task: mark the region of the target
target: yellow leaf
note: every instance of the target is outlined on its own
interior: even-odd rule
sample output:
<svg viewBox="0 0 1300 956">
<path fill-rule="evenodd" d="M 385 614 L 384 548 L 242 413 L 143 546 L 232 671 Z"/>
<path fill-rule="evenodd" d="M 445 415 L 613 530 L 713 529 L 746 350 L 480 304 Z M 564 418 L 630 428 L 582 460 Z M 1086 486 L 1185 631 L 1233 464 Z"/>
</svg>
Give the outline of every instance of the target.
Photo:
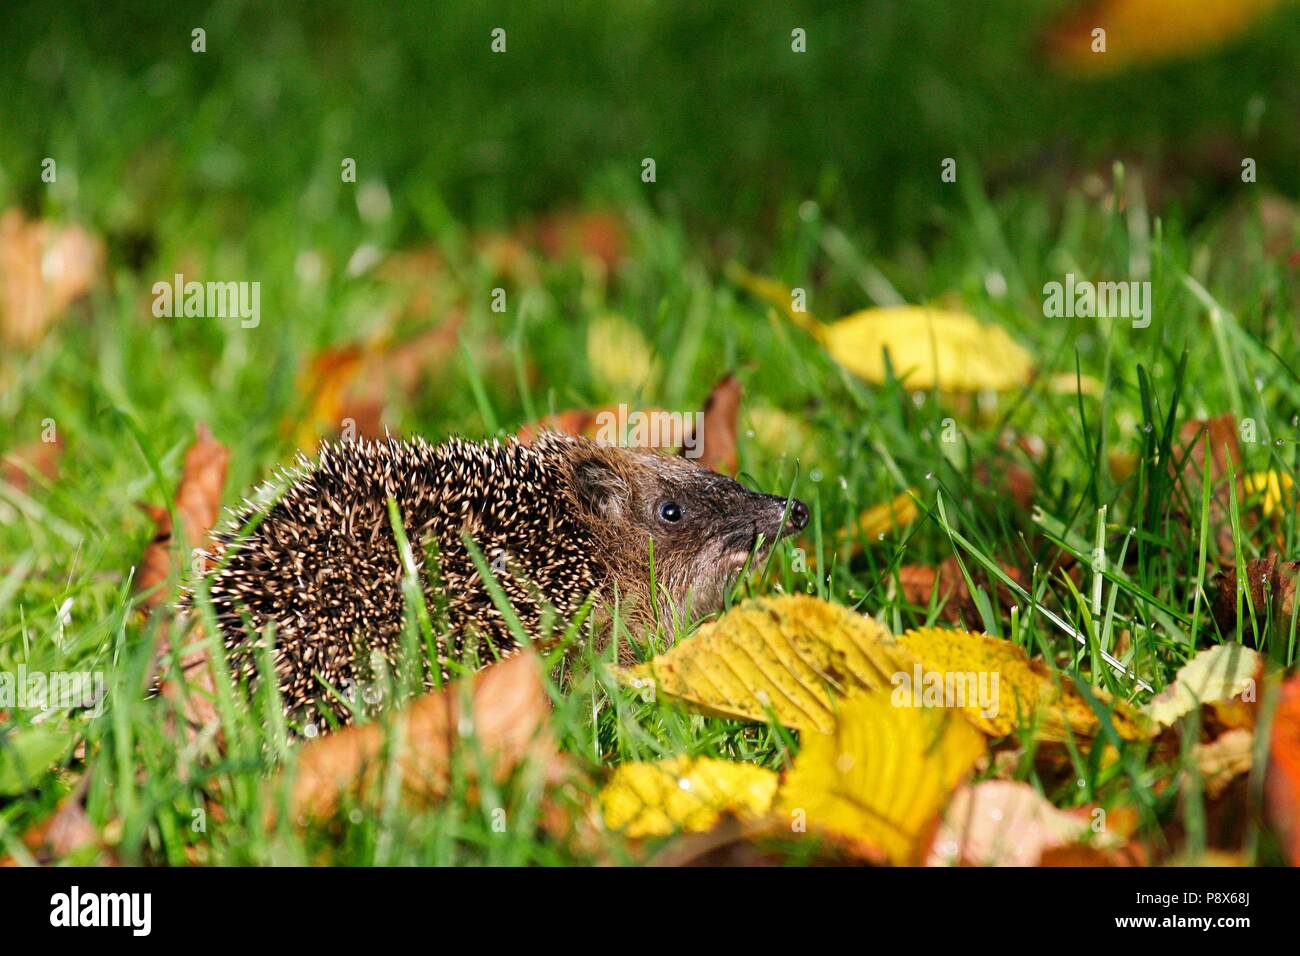
<svg viewBox="0 0 1300 956">
<path fill-rule="evenodd" d="M 834 360 L 866 381 L 879 384 L 885 381 L 884 351 L 888 351 L 894 374 L 912 389 L 938 388 L 944 392 L 967 393 L 989 390 L 1007 391 L 1027 384 L 1033 373 L 1033 358 L 1000 327 L 982 324 L 966 313 L 940 310 L 919 306 L 900 306 L 859 311 L 821 328 L 817 335 Z"/>
<path fill-rule="evenodd" d="M 1049 35 L 1048 44 L 1052 59 L 1056 65 L 1081 72 L 1098 73 L 1112 72 L 1133 64 L 1150 63 L 1190 55 L 1219 46 L 1247 30 L 1256 19 L 1278 5 L 1281 0 L 1098 0 L 1087 8 L 1072 15 Z M 1105 31 L 1105 50 L 1098 50 L 1097 28 Z"/>
<path fill-rule="evenodd" d="M 1119 450 L 1111 450 L 1108 455 L 1108 468 L 1112 479 L 1118 483 L 1126 481 L 1137 470 L 1138 457 L 1134 452 Z"/>
<path fill-rule="evenodd" d="M 1243 490 L 1249 495 L 1261 495 L 1260 509 L 1265 518 L 1281 512 L 1293 503 L 1293 481 L 1289 475 L 1272 470 L 1247 474 L 1242 477 Z"/>
<path fill-rule="evenodd" d="M 931 701 L 932 705 L 959 706 L 976 727 L 991 736 L 1003 736 L 1032 721 L 1039 705 L 1043 687 L 1042 681 L 1022 649 L 1009 641 L 964 631 L 939 628 L 924 628 L 907 632 L 899 639 L 901 644 L 917 656 L 921 686 L 917 687 L 917 672 L 908 675 L 908 689 L 924 698 L 928 687 L 933 694 L 935 688 L 942 692 L 942 699 Z M 979 693 L 981 679 L 985 690 L 985 705 L 981 706 Z"/>
<path fill-rule="evenodd" d="M 771 406 L 756 405 L 749 408 L 743 413 L 750 426 L 754 440 L 772 457 L 788 457 L 806 462 L 815 455 L 815 436 L 804 420 Z"/>
<path fill-rule="evenodd" d="M 938 628 L 908 630 L 898 642 L 920 660 L 917 668 L 895 694 L 908 690 L 927 705 L 959 707 L 977 728 L 992 736 L 1005 736 L 1021 726 L 1032 726 L 1040 739 L 1062 739 L 1068 732 L 1090 738 L 1100 730 L 1099 718 L 1066 675 L 1053 676 L 1041 661 L 1030 660 L 1022 649 L 1010 641 L 976 633 Z M 1150 736 L 1138 717 L 1122 702 L 1113 701 L 1101 690 L 1091 692 L 1107 705 L 1113 726 L 1123 739 L 1140 739 Z"/>
<path fill-rule="evenodd" d="M 888 689 L 894 674 L 911 669 L 911 657 L 899 651 L 894 638 L 874 620 L 818 598 L 800 595 L 748 600 L 647 664 L 617 672 L 623 681 L 641 687 L 647 678 L 654 681 L 656 694 L 678 699 L 710 714 L 765 722 L 771 712 L 782 725 L 828 733 L 835 728 L 836 699 L 855 689 Z"/>
<path fill-rule="evenodd" d="M 876 540 L 891 531 L 903 529 L 915 521 L 919 513 L 914 498 L 915 491 L 909 489 L 885 503 L 874 505 L 864 510 L 857 519 L 856 530 L 844 529 L 840 536 L 854 540 L 860 535 L 868 540 Z"/>
<path fill-rule="evenodd" d="M 1101 381 L 1090 375 L 1079 375 L 1074 372 L 1051 375 L 1045 382 L 1046 390 L 1055 394 L 1072 395 L 1080 394 L 1090 397 L 1099 397 L 1105 392 L 1105 387 Z"/>
<path fill-rule="evenodd" d="M 1225 732 L 1212 742 L 1196 745 L 1192 752 L 1192 758 L 1203 780 L 1207 795 L 1212 799 L 1218 798 L 1236 777 L 1249 772 L 1252 764 L 1254 744 L 1254 733 L 1246 729 L 1233 729 Z"/>
<path fill-rule="evenodd" d="M 593 378 L 611 395 L 621 398 L 649 389 L 652 385 L 656 372 L 650 345 L 637 327 L 618 315 L 604 315 L 591 321 L 587 330 L 586 353 Z"/>
<path fill-rule="evenodd" d="M 810 311 L 797 311 L 794 307 L 794 299 L 793 290 L 776 280 L 755 274 L 732 262 L 727 265 L 725 271 L 728 278 L 743 288 L 756 298 L 776 308 L 797 326 L 815 335 L 819 332 L 820 325 Z"/>
<path fill-rule="evenodd" d="M 1227 701 L 1237 697 L 1253 687 L 1259 663 L 1259 655 L 1252 649 L 1236 644 L 1220 644 L 1200 651 L 1177 672 L 1174 682 L 1153 698 L 1147 706 L 1147 713 L 1157 725 L 1167 726 L 1204 703 Z"/>
<path fill-rule="evenodd" d="M 630 838 L 665 836 L 677 831 L 699 832 L 711 830 L 723 813 L 732 813 L 742 818 L 755 818 L 764 815 L 771 806 L 777 787 L 778 777 L 773 771 L 749 764 L 699 757 L 679 756 L 652 763 L 633 763 L 619 766 L 599 795 L 606 827 L 624 832 Z"/>
<path fill-rule="evenodd" d="M 810 828 L 836 835 L 866 858 L 883 857 L 896 864 L 918 863 L 933 824 L 958 783 L 969 773 L 985 750 L 985 741 L 969 723 L 943 710 L 894 706 L 887 692 L 859 693 L 851 695 L 843 704 L 833 734 L 804 734 L 802 749 L 777 796 L 777 816 L 794 825 L 802 821 Z"/>
<path fill-rule="evenodd" d="M 999 327 L 982 324 L 967 313 L 923 306 L 904 305 L 863 310 L 826 325 L 818 322 L 811 312 L 795 310 L 792 290 L 775 280 L 751 273 L 732 262 L 726 269 L 728 277 L 763 302 L 775 307 L 796 325 L 816 337 L 838 364 L 871 383 L 881 384 L 886 380 L 883 353 L 888 350 L 895 376 L 916 390 L 936 387 L 950 393 L 1011 390 L 1027 383 L 1034 372 L 1032 356 Z"/>
</svg>

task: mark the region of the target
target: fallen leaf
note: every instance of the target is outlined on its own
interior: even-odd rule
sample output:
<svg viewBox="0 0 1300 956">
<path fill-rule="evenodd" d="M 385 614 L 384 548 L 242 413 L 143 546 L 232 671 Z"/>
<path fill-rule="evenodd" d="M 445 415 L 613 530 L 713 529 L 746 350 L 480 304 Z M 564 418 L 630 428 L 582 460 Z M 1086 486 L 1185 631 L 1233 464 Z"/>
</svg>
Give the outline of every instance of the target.
<svg viewBox="0 0 1300 956">
<path fill-rule="evenodd" d="M 1149 854 L 1143 846 L 1136 842 L 1131 842 L 1122 847 L 1111 849 L 1105 849 L 1078 843 L 1062 846 L 1045 848 L 1040 856 L 1039 867 L 1142 867 L 1151 865 Z"/>
<path fill-rule="evenodd" d="M 167 619 L 160 622 L 155 653 L 155 669 L 163 668 L 158 684 L 158 694 L 170 702 L 186 725 L 184 734 L 191 739 L 204 727 L 216 725 L 218 718 L 214 703 L 216 687 L 202 630 L 196 619 L 191 621 L 191 643 L 180 650 L 179 674 L 168 669 L 177 620 Z M 214 439 L 205 424 L 198 423 L 195 440 L 186 451 L 174 507 L 180 519 L 184 541 L 197 561 L 198 549 L 210 550 L 213 544 L 209 534 L 218 519 L 229 458 L 228 450 Z M 172 513 L 158 506 L 143 506 L 155 523 L 155 532 L 140 561 L 134 585 L 143 615 L 160 612 L 166 596 L 165 586 L 175 569 Z"/>
<path fill-rule="evenodd" d="M 1146 709 L 1148 715 L 1158 726 L 1167 726 L 1206 703 L 1233 700 L 1249 690 L 1253 693 L 1260 659 L 1255 651 L 1244 646 L 1230 643 L 1217 645 L 1202 650 L 1180 668 L 1173 682 L 1150 701 Z"/>
<path fill-rule="evenodd" d="M 1209 477 L 1212 485 L 1227 477 L 1230 465 L 1235 474 L 1241 474 L 1242 458 L 1238 435 L 1237 421 L 1233 413 L 1225 413 L 1214 418 L 1188 420 L 1180 427 L 1173 465 L 1182 461 L 1183 465 L 1182 476 L 1190 488 L 1199 489 L 1192 497 L 1194 501 L 1199 500 L 1199 490 L 1208 452 L 1209 462 Z"/>
<path fill-rule="evenodd" d="M 1225 701 L 1212 702 L 1207 705 L 1218 732 L 1229 730 L 1242 729 L 1253 731 L 1256 725 L 1258 701 L 1247 702 L 1239 699 Z"/>
<path fill-rule="evenodd" d="M 393 398 L 412 398 L 427 379 L 438 379 L 457 351 L 464 311 L 452 308 L 440 324 L 395 345 L 384 335 L 364 344 L 354 344 L 328 349 L 316 356 L 299 378 L 299 393 L 305 396 L 307 412 L 301 421 L 284 425 L 298 448 L 314 448 L 322 438 L 341 433 L 347 438 L 379 439 L 385 437 L 384 413 Z"/>
<path fill-rule="evenodd" d="M 1054 66 L 1070 71 L 1097 75 L 1110 73 L 1134 66 L 1193 56 L 1231 42 L 1279 4 L 1281 0 L 1093 0 L 1085 9 L 1069 12 L 1050 29 L 1046 41 L 1049 56 Z M 1096 52 L 1094 32 L 1097 28 L 1106 31 L 1104 52 Z"/>
<path fill-rule="evenodd" d="M 949 394 L 1012 390 L 1028 384 L 1034 373 L 1033 357 L 1000 327 L 983 324 L 965 312 L 914 305 L 892 306 L 858 311 L 831 323 L 819 323 L 811 312 L 795 309 L 793 292 L 778 281 L 752 274 L 733 262 L 727 269 L 728 277 L 761 300 L 777 308 L 792 322 L 815 337 L 837 363 L 867 382 L 882 384 L 887 380 L 885 352 L 895 376 L 910 388 L 920 390 L 936 388 Z"/>
<path fill-rule="evenodd" d="M 513 282 L 525 285 L 537 283 L 539 276 L 539 268 L 534 252 L 525 239 L 516 234 L 504 232 L 485 232 L 474 237 L 474 248 L 477 255 L 485 264 L 492 274 Z"/>
<path fill-rule="evenodd" d="M 1265 804 L 1268 818 L 1281 837 L 1283 853 L 1291 866 L 1300 866 L 1300 675 L 1293 675 L 1281 684 L 1269 738 L 1268 764 L 1265 780 Z"/>
<path fill-rule="evenodd" d="M 866 860 L 884 859 L 899 865 L 915 864 L 921 860 L 935 821 L 958 783 L 969 774 L 985 750 L 984 738 L 966 721 L 943 710 L 894 706 L 887 692 L 856 692 L 842 702 L 832 734 L 810 733 L 801 737 L 802 749 L 778 792 L 775 814 L 794 828 L 804 823 L 809 829 L 831 834 Z"/>
<path fill-rule="evenodd" d="M 575 260 L 607 272 L 616 267 L 626 255 L 627 239 L 626 230 L 621 217 L 610 211 L 583 211 L 565 210 L 550 214 L 537 221 L 526 223 L 511 231 L 481 233 L 474 238 L 474 246 L 478 255 L 495 274 L 519 283 L 536 283 L 539 273 L 538 253 L 543 259 L 555 262 Z"/>
<path fill-rule="evenodd" d="M 1039 740 L 1060 740 L 1071 734 L 1092 738 L 1100 732 L 1100 719 L 1066 674 L 1052 674 L 1041 660 L 1031 660 L 1016 643 L 984 634 L 938 628 L 924 628 L 907 631 L 898 642 L 918 659 L 905 686 L 926 705 L 959 707 L 976 728 L 992 736 L 1005 736 L 1020 727 L 1032 725 Z M 1141 714 L 1097 689 L 1090 691 L 1105 707 L 1111 723 L 1121 738 L 1135 740 L 1152 736 Z"/>
<path fill-rule="evenodd" d="M 939 614 L 941 619 L 954 624 L 976 623 L 981 619 L 978 606 L 968 586 L 960 564 L 955 557 L 948 557 L 936 567 L 921 565 L 906 565 L 898 569 L 899 587 L 906 600 L 917 607 L 928 608 L 937 583 L 937 601 L 940 606 Z M 988 592 L 995 591 L 999 602 L 1005 608 L 1021 603 L 1019 597 L 1000 581 L 992 582 L 988 573 L 982 567 L 971 567 L 967 569 L 976 588 Z M 1017 568 L 999 561 L 1000 568 L 1013 580 L 1023 586 L 1027 583 L 1024 574 Z"/>
<path fill-rule="evenodd" d="M 46 864 L 61 861 L 88 848 L 96 848 L 99 856 L 94 862 L 99 865 L 116 865 L 116 858 L 107 849 L 99 832 L 89 821 L 85 813 L 84 803 L 89 781 L 89 773 L 82 775 L 75 788 L 60 801 L 54 812 L 23 835 L 23 843 L 37 861 Z M 9 865 L 11 860 L 4 860 L 0 865 Z"/>
<path fill-rule="evenodd" d="M 1245 493 L 1250 496 L 1259 495 L 1259 507 L 1265 518 L 1289 512 L 1295 507 L 1295 500 L 1293 489 L 1294 483 L 1289 475 L 1272 470 L 1247 474 L 1242 477 L 1242 486 Z"/>
<path fill-rule="evenodd" d="M 587 327 L 586 353 L 593 380 L 611 396 L 633 395 L 651 389 L 658 373 L 650 345 L 639 328 L 618 315 L 607 314 L 591 319 Z"/>
<path fill-rule="evenodd" d="M 535 760 L 550 780 L 562 775 L 563 765 L 549 727 L 550 701 L 541 677 L 541 662 L 530 649 L 481 670 L 468 679 L 469 709 L 462 707 L 462 686 L 457 683 L 421 696 L 393 716 L 401 746 L 398 758 L 403 789 L 416 799 L 439 798 L 446 790 L 458 744 L 471 731 L 495 778 L 500 779 L 526 760 Z M 365 797 L 382 774 L 387 738 L 382 722 L 350 726 L 306 744 L 299 750 L 290 803 L 295 820 L 328 818 L 335 813 L 345 793 Z"/>
<path fill-rule="evenodd" d="M 393 251 L 384 256 L 375 269 L 374 278 L 392 293 L 398 304 L 398 311 L 391 321 L 399 321 L 404 318 L 421 323 L 431 321 L 453 307 L 458 294 L 448 280 L 449 271 L 442 254 L 431 246 Z"/>
<path fill-rule="evenodd" d="M 193 549 L 206 548 L 210 543 L 209 532 L 219 517 L 222 494 L 229 458 L 228 450 L 213 438 L 206 425 L 200 423 L 197 427 L 195 440 L 186 451 L 175 502 L 175 514 L 180 518 L 184 544 Z M 171 514 L 162 508 L 147 508 L 156 525 L 155 534 L 142 557 L 135 585 L 136 592 L 142 595 L 141 606 L 147 610 L 157 606 L 164 600 L 162 585 L 169 579 L 174 565 L 171 549 L 173 527 Z"/>
<path fill-rule="evenodd" d="M 695 451 L 698 455 L 695 460 L 703 466 L 715 471 L 734 474 L 738 468 L 737 449 L 737 424 L 742 393 L 742 387 L 734 375 L 729 373 L 716 383 L 705 402 L 702 414 L 703 423 L 700 445 Z M 688 448 L 684 446 L 682 452 L 687 455 Z"/>
<path fill-rule="evenodd" d="M 1226 480 L 1230 469 L 1240 479 L 1242 475 L 1242 454 L 1238 438 L 1237 421 L 1231 412 L 1208 419 L 1191 419 L 1182 424 L 1169 466 L 1170 473 L 1181 483 L 1191 510 L 1199 517 L 1203 475 L 1207 460 L 1210 486 L 1209 503 L 1209 525 L 1214 537 L 1216 553 L 1230 555 L 1234 547 L 1230 517 L 1232 489 Z M 1193 518 L 1180 514 L 1181 522 L 1190 527 Z M 1181 475 L 1176 471 L 1181 464 Z"/>
<path fill-rule="evenodd" d="M 1250 730 L 1236 729 L 1225 732 L 1209 743 L 1198 743 L 1193 747 L 1192 758 L 1203 781 L 1207 796 L 1216 800 L 1236 777 L 1249 772 L 1252 765 L 1252 754 L 1254 746 L 1254 735 Z"/>
<path fill-rule="evenodd" d="M 1036 485 L 1033 472 L 1025 466 L 1014 461 L 999 460 L 994 462 L 988 461 L 977 462 L 973 469 L 973 476 L 978 485 L 989 490 L 998 495 L 1007 497 L 1023 511 L 1029 512 L 1034 504 L 1035 489 Z"/>
<path fill-rule="evenodd" d="M 19 209 L 10 209 L 0 219 L 0 342 L 12 347 L 30 347 L 40 340 L 51 325 L 61 319 L 70 304 L 89 293 L 102 275 L 105 257 L 103 241 L 76 225 L 61 225 L 41 220 L 27 221 Z"/>
<path fill-rule="evenodd" d="M 617 414 L 617 407 L 607 406 L 601 409 L 593 410 L 572 409 L 546 415 L 538 421 L 526 423 L 520 426 L 515 433 L 520 442 L 528 444 L 534 441 L 545 431 L 555 431 L 569 435 L 594 439 L 597 431 L 597 424 L 602 412 Z"/>
<path fill-rule="evenodd" d="M 1287 635 L 1294 610 L 1297 580 L 1300 576 L 1300 561 L 1282 561 L 1276 553 L 1250 561 L 1245 566 L 1245 580 L 1249 595 L 1249 604 L 1244 593 L 1242 599 L 1242 612 L 1249 622 L 1250 609 L 1254 609 L 1256 621 L 1261 624 L 1268 616 Z M 1214 580 L 1216 586 L 1212 612 L 1223 633 L 1232 633 L 1238 629 L 1237 600 L 1238 579 L 1236 566 L 1232 565 L 1220 572 Z M 1242 633 L 1252 633 L 1248 623 Z"/>
<path fill-rule="evenodd" d="M 914 489 L 908 489 L 886 502 L 868 507 L 858 517 L 853 527 L 842 529 L 839 534 L 841 540 L 854 543 L 864 539 L 868 541 L 882 540 L 886 534 L 904 529 L 917 519 L 919 512 L 914 497 L 916 493 Z"/>
<path fill-rule="evenodd" d="M 814 457 L 816 450 L 816 436 L 803 419 L 768 405 L 747 405 L 744 416 L 750 427 L 754 441 L 769 455 L 775 458 L 785 457 L 806 463 Z"/>
<path fill-rule="evenodd" d="M 723 814 L 733 814 L 743 819 L 755 819 L 767 813 L 776 793 L 778 777 L 774 772 L 751 764 L 704 757 L 678 756 L 651 763 L 629 763 L 617 768 L 599 795 L 606 827 L 620 831 L 630 838 L 665 836 L 678 831 L 702 832 L 713 829 Z"/>
<path fill-rule="evenodd" d="M 990 780 L 960 788 L 950 801 L 931 845 L 926 863 L 931 866 L 1038 866 L 1044 850 L 1082 841 L 1090 832 L 1088 816 L 1057 809 L 1033 787 L 1021 782 Z"/>
<path fill-rule="evenodd" d="M 895 376 L 913 390 L 937 389 L 952 393 L 1011 390 L 1025 386 L 1033 376 L 1033 358 L 1000 327 L 981 323 L 968 314 L 919 306 L 898 306 L 863 310 L 822 327 L 817 335 L 829 353 L 840 365 L 869 382 L 882 385 L 886 380 L 886 353 Z"/>
<path fill-rule="evenodd" d="M 707 713 L 762 722 L 771 714 L 783 725 L 828 733 L 834 731 L 837 701 L 853 688 L 888 689 L 893 674 L 910 669 L 910 658 L 899 652 L 893 637 L 874 620 L 818 598 L 798 594 L 747 600 L 646 664 L 615 670 L 621 679 L 635 688 L 653 687 L 656 694 L 679 700 Z"/>
<path fill-rule="evenodd" d="M 1138 461 L 1138 455 L 1132 451 L 1122 450 L 1111 450 L 1108 454 L 1108 470 L 1113 480 L 1117 483 L 1122 483 L 1128 480 L 1137 469 Z"/>
<path fill-rule="evenodd" d="M 537 222 L 531 231 L 541 252 L 549 259 L 582 258 L 597 262 L 607 269 L 615 267 L 625 255 L 627 244 L 626 229 L 619 215 L 606 211 L 564 211 L 549 215 Z"/>
<path fill-rule="evenodd" d="M 656 408 L 630 409 L 625 405 L 606 405 L 593 410 L 567 410 L 548 415 L 537 421 L 524 424 L 515 433 L 522 443 L 531 443 L 542 431 L 551 430 L 617 446 L 676 453 L 680 449 L 679 440 L 664 410 Z"/>
<path fill-rule="evenodd" d="M 816 336 L 820 334 L 820 325 L 811 311 L 796 309 L 793 290 L 779 281 L 750 272 L 735 262 L 729 262 L 724 270 L 728 279 L 743 288 L 756 298 L 778 310 L 795 325 Z"/>
<path fill-rule="evenodd" d="M 19 491 L 25 492 L 31 487 L 34 477 L 50 484 L 55 480 L 63 450 L 62 436 L 56 436 L 54 440 L 47 442 L 43 440 L 26 444 L 4 455 L 0 463 L 0 480 Z"/>
</svg>

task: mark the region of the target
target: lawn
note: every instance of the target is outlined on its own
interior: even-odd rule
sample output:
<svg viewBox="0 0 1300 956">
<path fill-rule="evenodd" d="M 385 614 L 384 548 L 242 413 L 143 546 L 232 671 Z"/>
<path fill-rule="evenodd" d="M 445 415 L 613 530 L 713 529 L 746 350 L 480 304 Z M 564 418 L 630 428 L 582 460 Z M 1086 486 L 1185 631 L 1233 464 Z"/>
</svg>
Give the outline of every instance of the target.
<svg viewBox="0 0 1300 956">
<path fill-rule="evenodd" d="M 0 85 L 0 212 L 15 210 L 0 250 L 36 221 L 86 230 L 87 287 L 35 336 L 6 340 L 0 364 L 0 452 L 11 455 L 0 490 L 0 673 L 90 672 L 105 682 L 94 709 L 0 706 L 0 856 L 26 862 L 391 865 L 637 863 L 691 851 L 681 836 L 634 839 L 597 827 L 598 794 L 616 767 L 688 754 L 790 773 L 809 731 L 702 714 L 619 681 L 611 654 L 580 640 L 559 677 L 548 667 L 549 727 L 570 774 L 564 786 L 543 786 L 531 765 L 494 778 L 472 728 L 460 738 L 439 798 L 411 801 L 388 770 L 321 821 L 287 814 L 300 750 L 269 694 L 247 696 L 217 667 L 216 721 L 195 735 L 177 731 L 178 700 L 148 693 L 194 543 L 172 538 L 161 580 L 139 583 L 160 511 L 175 507 L 186 454 L 201 422 L 230 457 L 218 501 L 232 507 L 277 468 L 348 427 L 386 427 L 403 436 L 503 438 L 551 413 L 616 405 L 694 412 L 729 372 L 741 382 L 736 473 L 747 486 L 808 502 L 810 525 L 739 582 L 730 601 L 803 593 L 870 617 L 894 635 L 929 626 L 984 633 L 1021 647 L 1055 679 L 1067 674 L 1098 713 L 1144 708 L 1200 650 L 1241 643 L 1260 654 L 1258 693 L 1247 710 L 1197 708 L 1156 735 L 1042 742 L 1027 730 L 993 738 L 972 779 L 1022 782 L 1059 810 L 1107 814 L 1124 836 L 1094 853 L 1134 853 L 1141 862 L 1285 863 L 1288 850 L 1265 785 L 1272 715 L 1296 656 L 1295 577 L 1300 331 L 1295 320 L 1300 126 L 1285 75 L 1300 44 L 1294 10 L 1236 46 L 1096 80 L 1051 75 L 1033 46 L 1060 5 L 1000 4 L 980 21 L 921 0 L 840 14 L 760 6 L 751 17 L 579 3 L 569 20 L 516 7 L 356 13 L 327 3 L 264 16 L 238 4 L 214 4 L 203 18 L 208 52 L 193 52 L 189 17 L 155 12 L 126 25 L 89 6 L 13 19 Z M 893 360 L 874 378 L 828 346 L 814 324 L 907 302 L 953 311 L 1007 334 L 1033 367 L 1014 384 L 926 383 Z M 157 315 L 155 285 L 186 279 L 260 283 L 258 320 Z M 1043 287 L 1068 277 L 1147 283 L 1149 316 L 1050 315 Z M 737 858 L 795 864 L 853 857 L 836 839 L 769 833 L 732 842 Z M 1252 732 L 1247 767 L 1215 781 L 1198 749 L 1245 725 Z M 53 845 L 41 825 L 68 804 L 82 808 L 90 836 Z M 1015 356 L 978 340 L 956 348 L 973 365 L 1007 371 Z M 790 17 L 807 12 L 808 62 L 790 53 Z M 893 500 L 913 516 L 862 525 L 861 514 Z M 660 634 L 641 636 L 643 661 L 667 648 Z M 508 51 L 493 57 L 490 32 L 508 23 Z M 802 290 L 807 312 L 791 314 L 784 290 Z M 1256 158 L 1259 176 L 1243 182 L 1241 158 Z"/>
</svg>

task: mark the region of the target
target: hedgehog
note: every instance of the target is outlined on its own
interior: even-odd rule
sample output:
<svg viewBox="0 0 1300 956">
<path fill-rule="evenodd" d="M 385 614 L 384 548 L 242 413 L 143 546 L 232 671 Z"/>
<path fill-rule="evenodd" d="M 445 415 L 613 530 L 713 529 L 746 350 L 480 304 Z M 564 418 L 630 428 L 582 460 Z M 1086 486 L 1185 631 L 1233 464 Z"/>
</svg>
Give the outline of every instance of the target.
<svg viewBox="0 0 1300 956">
<path fill-rule="evenodd" d="M 691 620 L 717 612 L 745 563 L 761 559 L 775 542 L 806 527 L 809 509 L 799 500 L 753 491 L 686 458 L 613 446 L 550 431 L 534 440 L 478 443 L 456 438 L 434 445 L 420 438 L 344 441 L 324 445 L 314 466 L 305 457 L 233 512 L 207 557 L 204 585 L 235 677 L 253 688 L 259 680 L 259 635 L 272 634 L 271 658 L 285 710 L 305 726 L 326 729 L 347 724 L 363 704 L 343 692 L 371 682 L 378 666 L 400 671 L 413 570 L 428 609 L 436 609 L 437 677 L 425 660 L 425 686 L 449 677 L 449 661 L 489 663 L 518 649 L 515 632 L 480 569 L 489 571 L 529 640 L 563 632 L 560 624 L 595 607 L 598 639 L 608 642 L 614 606 L 633 632 L 660 625 L 668 639 Z M 390 505 L 394 503 L 406 541 L 400 542 Z"/>
</svg>

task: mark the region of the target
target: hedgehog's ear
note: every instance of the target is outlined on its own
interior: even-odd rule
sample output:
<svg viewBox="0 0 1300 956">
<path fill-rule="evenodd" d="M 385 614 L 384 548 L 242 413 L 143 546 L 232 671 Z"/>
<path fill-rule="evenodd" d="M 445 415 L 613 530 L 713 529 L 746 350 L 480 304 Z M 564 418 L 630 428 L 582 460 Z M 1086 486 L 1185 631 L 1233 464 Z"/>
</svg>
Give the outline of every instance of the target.
<svg viewBox="0 0 1300 956">
<path fill-rule="evenodd" d="M 609 519 L 622 515 L 630 505 L 630 489 L 626 480 L 603 456 L 593 455 L 578 462 L 574 469 L 574 490 L 579 503 L 583 508 L 592 514 Z"/>
</svg>

